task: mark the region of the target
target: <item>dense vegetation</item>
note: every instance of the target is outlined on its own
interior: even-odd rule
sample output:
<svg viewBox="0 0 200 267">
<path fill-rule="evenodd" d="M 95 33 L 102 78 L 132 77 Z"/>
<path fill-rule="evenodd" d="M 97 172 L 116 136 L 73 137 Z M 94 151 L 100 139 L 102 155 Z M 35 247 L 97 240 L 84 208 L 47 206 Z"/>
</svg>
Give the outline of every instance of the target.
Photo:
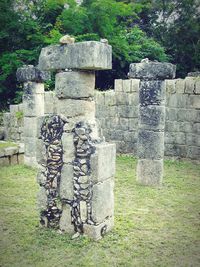
<svg viewBox="0 0 200 267">
<path fill-rule="evenodd" d="M 0 108 L 4 108 L 11 102 L 15 102 L 19 101 L 21 94 L 21 86 L 17 84 L 15 74 L 17 67 L 26 64 L 37 64 L 39 53 L 42 47 L 51 44 L 57 43 L 62 35 L 69 34 L 76 37 L 76 41 L 89 40 L 100 40 L 100 38 L 106 38 L 113 47 L 113 70 L 97 73 L 97 87 L 104 88 L 108 88 L 112 86 L 113 79 L 118 77 L 125 78 L 128 71 L 128 67 L 131 62 L 137 62 L 147 57 L 153 60 L 165 61 L 168 60 L 178 65 L 178 76 L 184 76 L 187 72 L 200 68 L 200 18 L 196 0 L 160 0 L 156 1 L 152 0 L 119 1 L 115 0 L 84 0 L 81 6 L 76 4 L 74 0 L 26 0 L 22 1 L 6 0 L 0 0 Z"/>
</svg>

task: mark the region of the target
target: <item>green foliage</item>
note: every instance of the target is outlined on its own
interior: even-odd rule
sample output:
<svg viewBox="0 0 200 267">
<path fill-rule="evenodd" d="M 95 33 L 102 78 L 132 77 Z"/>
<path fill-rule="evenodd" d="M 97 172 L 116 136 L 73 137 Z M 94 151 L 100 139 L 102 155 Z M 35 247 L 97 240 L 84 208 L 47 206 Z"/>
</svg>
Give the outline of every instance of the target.
<svg viewBox="0 0 200 267">
<path fill-rule="evenodd" d="M 23 111 L 17 111 L 15 114 L 16 118 L 19 120 L 21 120 L 24 116 Z"/>
</svg>

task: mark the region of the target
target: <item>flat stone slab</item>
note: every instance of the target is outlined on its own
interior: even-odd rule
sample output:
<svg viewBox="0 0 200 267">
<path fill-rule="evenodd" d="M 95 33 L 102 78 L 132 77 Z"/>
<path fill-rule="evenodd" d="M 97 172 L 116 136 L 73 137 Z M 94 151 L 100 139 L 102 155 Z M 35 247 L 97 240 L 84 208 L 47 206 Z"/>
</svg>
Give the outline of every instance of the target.
<svg viewBox="0 0 200 267">
<path fill-rule="evenodd" d="M 52 79 L 50 73 L 46 71 L 42 71 L 32 65 L 28 65 L 17 69 L 16 77 L 19 82 L 29 82 L 27 81 L 41 82 Z"/>
<path fill-rule="evenodd" d="M 112 69 L 112 47 L 109 45 L 94 41 L 86 41 L 72 44 L 62 45 L 55 45 L 46 47 L 42 49 L 39 59 L 39 69 L 44 70 L 52 70 L 69 69 L 67 68 L 74 69 L 97 70 Z"/>
<path fill-rule="evenodd" d="M 170 79 L 175 78 L 176 66 L 170 63 L 166 63 L 156 62 L 145 60 L 147 61 L 143 60 L 139 63 L 134 63 L 130 64 L 129 73 L 129 77 L 132 78 L 144 79 L 153 80 L 159 80 Z"/>
</svg>

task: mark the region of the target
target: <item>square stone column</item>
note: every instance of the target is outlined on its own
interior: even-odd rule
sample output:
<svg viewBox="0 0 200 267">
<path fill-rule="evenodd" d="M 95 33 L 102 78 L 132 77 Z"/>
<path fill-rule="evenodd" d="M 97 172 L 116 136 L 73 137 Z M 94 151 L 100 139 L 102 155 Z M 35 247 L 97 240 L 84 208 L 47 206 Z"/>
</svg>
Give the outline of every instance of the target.
<svg viewBox="0 0 200 267">
<path fill-rule="evenodd" d="M 33 166 L 37 167 L 36 152 L 37 130 L 37 117 L 44 115 L 44 86 L 43 81 L 50 79 L 50 75 L 48 72 L 42 71 L 31 65 L 27 65 L 17 69 L 17 77 L 18 81 L 24 84 L 23 104 L 24 126 L 24 138 L 25 150 L 24 161 L 26 165 Z"/>
<path fill-rule="evenodd" d="M 106 143 L 102 135 L 95 117 L 95 104 L 94 99 L 95 77 L 94 69 L 107 69 L 111 68 L 111 46 L 97 42 L 89 42 L 52 46 L 42 49 L 39 61 L 39 67 L 43 70 L 57 70 L 55 81 L 56 109 L 56 114 L 44 117 L 40 117 L 38 121 L 38 146 L 37 157 L 40 168 L 38 175 L 38 181 L 41 188 L 38 198 L 41 219 L 41 223 L 47 227 L 52 227 L 68 233 L 73 234 L 75 238 L 81 234 L 85 234 L 96 240 L 100 239 L 107 232 L 113 228 L 114 222 L 114 197 L 113 190 L 114 186 L 115 164 L 115 145 Z M 42 149 L 46 152 L 41 153 Z"/>
<path fill-rule="evenodd" d="M 175 66 L 169 63 L 152 62 L 147 59 L 140 62 L 142 63 L 135 63 L 130 65 L 129 78 L 141 78 L 139 90 L 139 111 L 138 132 L 137 153 L 138 157 L 137 172 L 137 180 L 140 184 L 152 186 L 157 186 L 162 184 L 163 172 L 164 144 L 165 111 L 165 79 L 174 78 L 175 76 Z"/>
</svg>

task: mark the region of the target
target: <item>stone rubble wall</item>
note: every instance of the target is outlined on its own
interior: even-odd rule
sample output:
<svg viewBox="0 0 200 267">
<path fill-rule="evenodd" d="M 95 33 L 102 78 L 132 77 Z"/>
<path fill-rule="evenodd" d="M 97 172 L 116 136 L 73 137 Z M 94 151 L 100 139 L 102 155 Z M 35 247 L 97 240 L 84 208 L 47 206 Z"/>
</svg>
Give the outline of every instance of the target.
<svg viewBox="0 0 200 267">
<path fill-rule="evenodd" d="M 166 80 L 166 101 L 165 105 L 166 109 L 165 134 L 165 157 L 186 158 L 194 160 L 199 160 L 200 156 L 200 77 L 187 77 L 184 79 Z M 95 91 L 96 113 L 96 117 L 100 122 L 106 141 L 114 141 L 116 144 L 118 153 L 130 153 L 136 155 L 137 151 L 138 116 L 138 101 L 139 80 L 135 79 L 123 80 L 119 79 L 115 81 L 114 90 L 106 91 Z"/>
</svg>

